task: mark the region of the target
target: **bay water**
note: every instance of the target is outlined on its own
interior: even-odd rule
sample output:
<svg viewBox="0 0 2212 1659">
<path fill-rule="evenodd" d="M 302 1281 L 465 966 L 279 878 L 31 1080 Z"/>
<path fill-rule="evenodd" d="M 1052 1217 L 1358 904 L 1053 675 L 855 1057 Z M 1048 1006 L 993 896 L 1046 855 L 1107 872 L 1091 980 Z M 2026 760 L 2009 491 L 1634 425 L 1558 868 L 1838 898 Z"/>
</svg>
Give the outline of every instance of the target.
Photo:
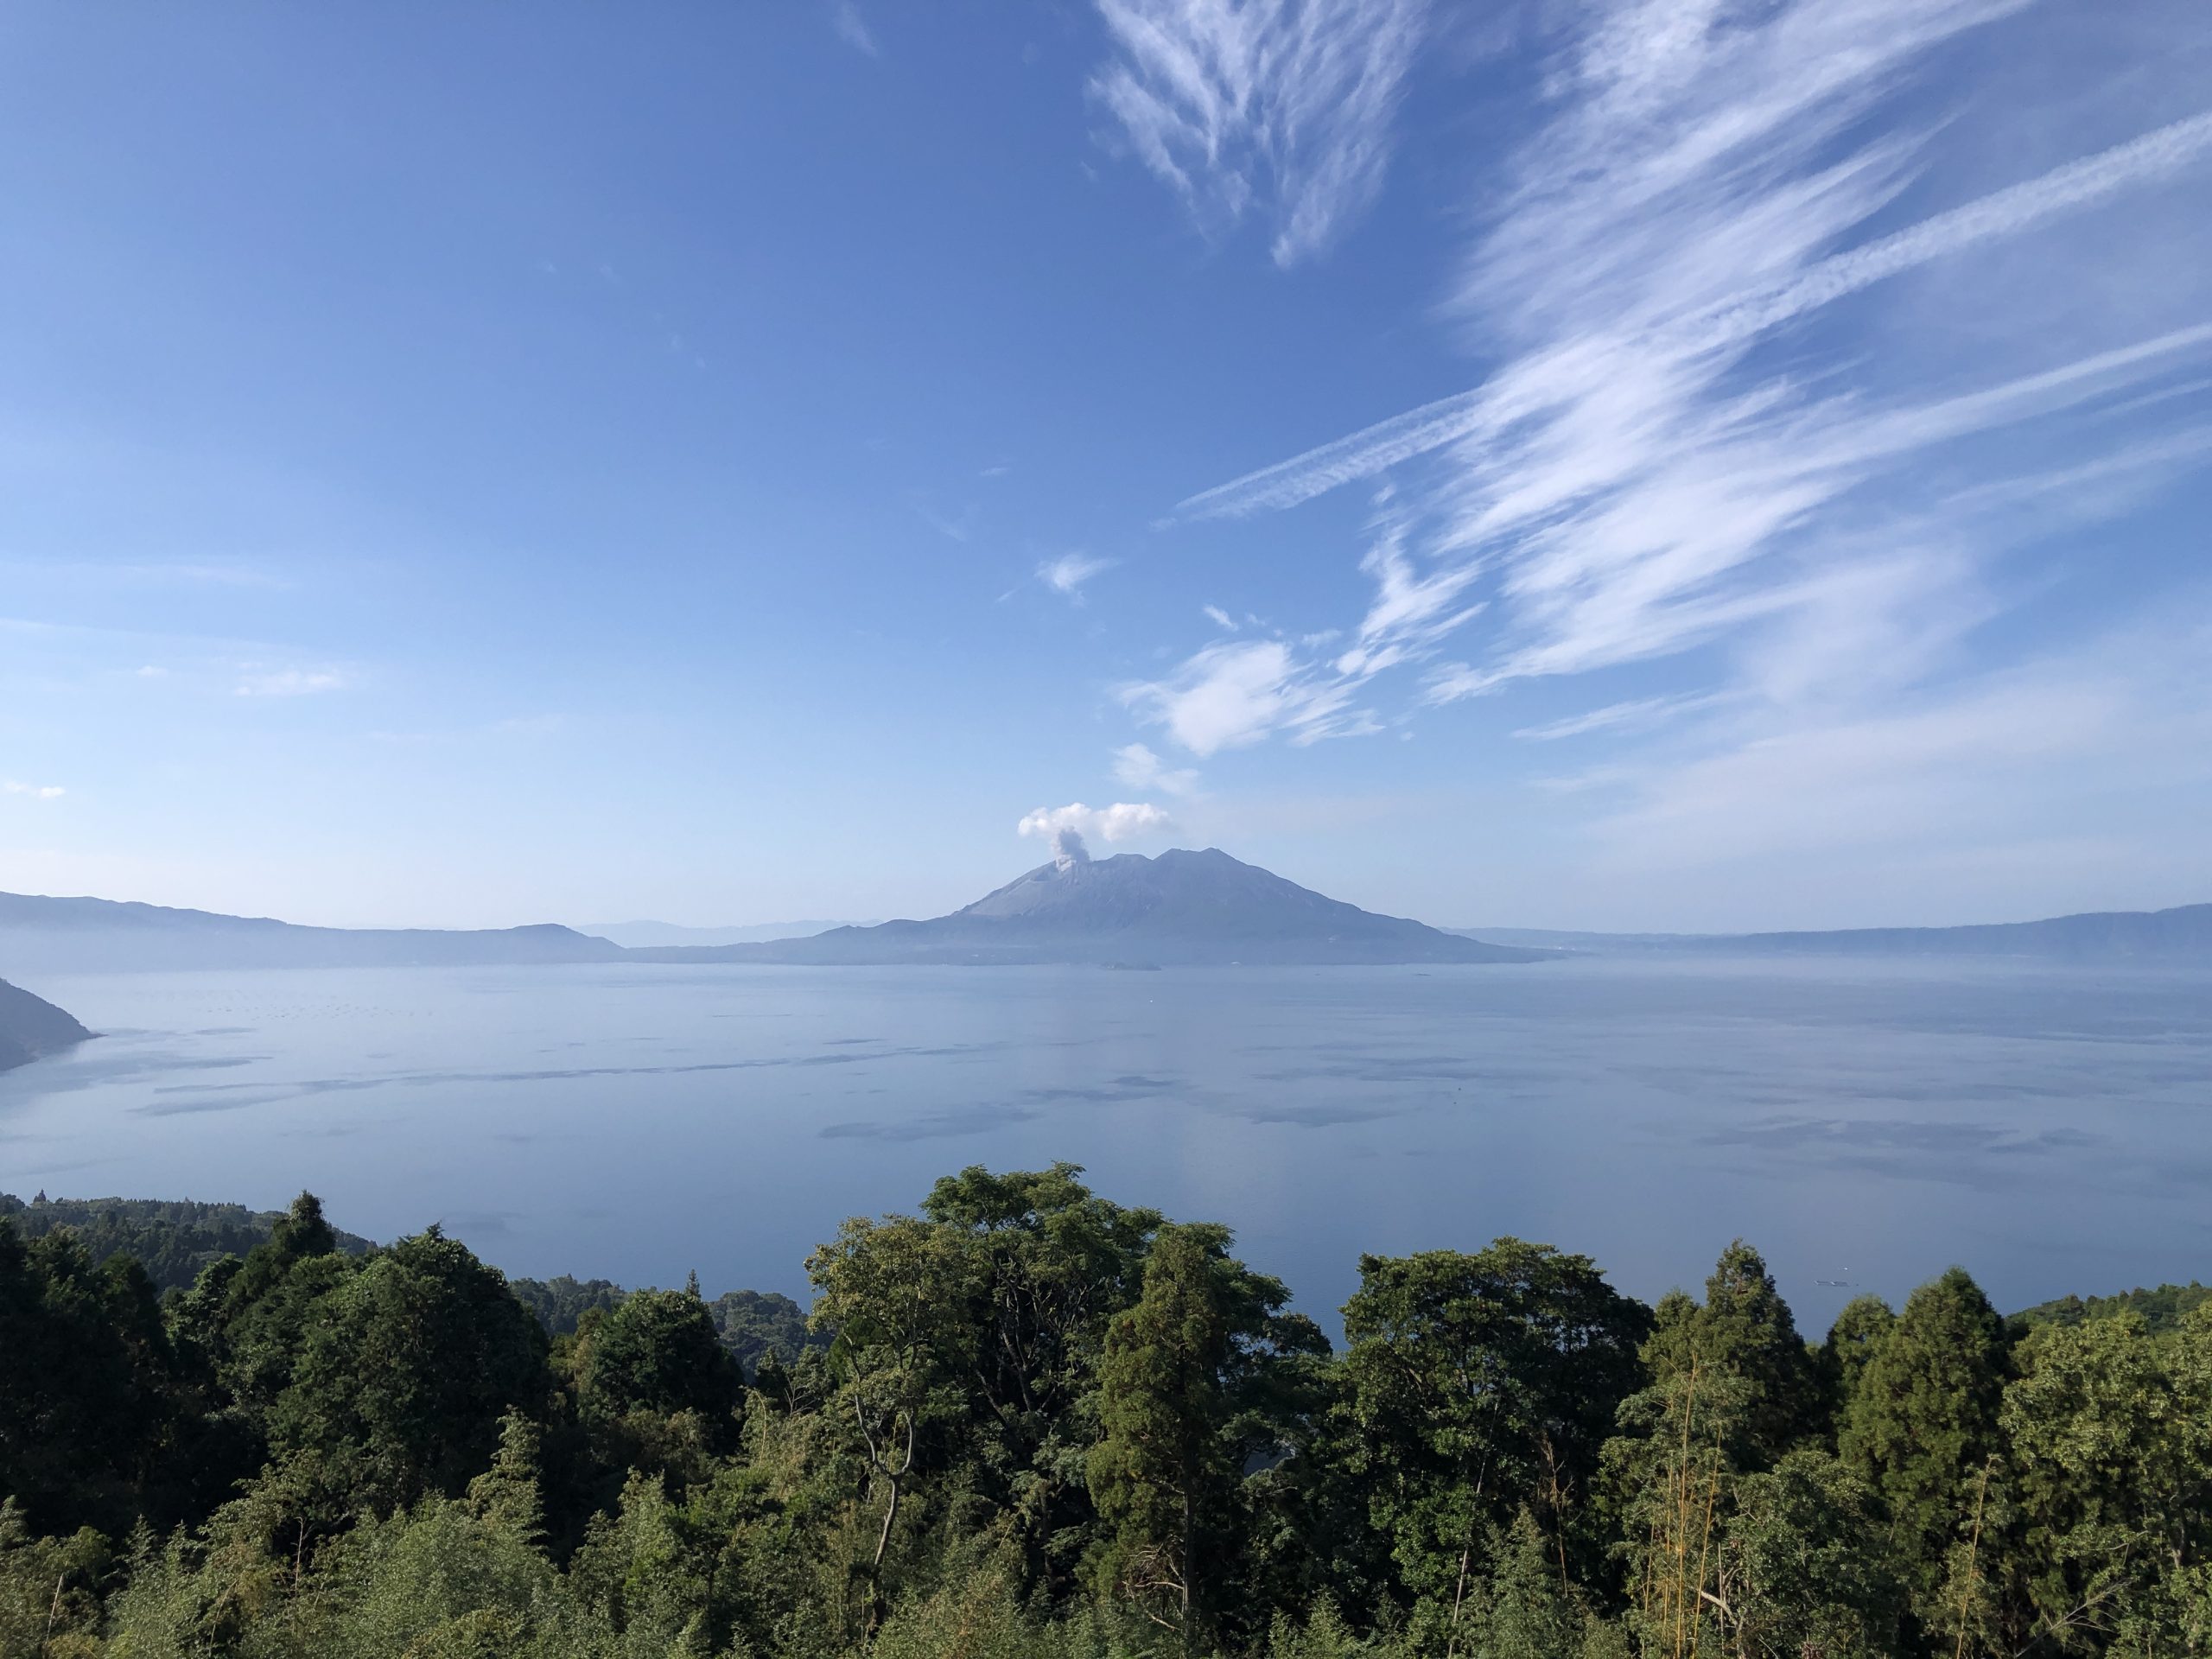
<svg viewBox="0 0 2212 1659">
<path fill-rule="evenodd" d="M 105 1034 L 72 1052 L 0 1075 L 0 1191 L 233 1200 L 270 1209 L 311 1188 L 339 1226 L 385 1240 L 436 1222 L 510 1273 L 587 1277 L 805 1293 L 803 1258 L 848 1215 L 913 1208 L 940 1173 L 1077 1161 L 1104 1196 L 1235 1227 L 1240 1251 L 1332 1329 L 1362 1253 L 1475 1248 L 1506 1232 L 1592 1255 L 1620 1288 L 1644 1297 L 1697 1282 L 1732 1236 L 1758 1246 L 1810 1335 L 1862 1289 L 1891 1299 L 1958 1262 L 2003 1306 L 2212 1274 L 2212 971 L 1920 962 L 1581 960 L 1527 966 L 1125 971 L 1071 968 L 839 969 L 644 965 L 83 976 L 31 986 Z"/>
</svg>

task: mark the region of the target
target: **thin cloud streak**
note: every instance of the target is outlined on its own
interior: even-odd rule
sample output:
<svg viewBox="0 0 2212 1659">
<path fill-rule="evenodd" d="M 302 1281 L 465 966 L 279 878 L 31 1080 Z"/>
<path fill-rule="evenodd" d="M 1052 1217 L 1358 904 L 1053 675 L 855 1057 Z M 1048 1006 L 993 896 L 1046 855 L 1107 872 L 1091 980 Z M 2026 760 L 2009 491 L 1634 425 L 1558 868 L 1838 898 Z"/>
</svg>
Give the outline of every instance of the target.
<svg viewBox="0 0 2212 1659">
<path fill-rule="evenodd" d="M 1927 220 L 1862 249 L 1821 261 L 1786 283 L 1739 294 L 1675 330 L 1685 347 L 1721 350 L 1881 281 L 1983 242 L 2029 230 L 2055 216 L 2175 170 L 2212 148 L 2212 112 L 2172 124 L 2142 137 Z M 1495 431 L 1529 413 L 1512 376 L 1503 376 L 1488 385 L 1449 396 L 1186 498 L 1177 505 L 1169 520 L 1244 517 L 1290 507 L 1462 441 Z M 1524 363 L 1519 380 L 1535 379 Z"/>
<path fill-rule="evenodd" d="M 1650 730 L 1685 715 L 1712 707 L 1719 699 L 1713 696 L 1700 696 L 1643 698 L 1615 702 L 1577 715 L 1515 730 L 1511 734 L 1518 740 L 1548 742 L 1601 732 L 1620 734 Z"/>
</svg>

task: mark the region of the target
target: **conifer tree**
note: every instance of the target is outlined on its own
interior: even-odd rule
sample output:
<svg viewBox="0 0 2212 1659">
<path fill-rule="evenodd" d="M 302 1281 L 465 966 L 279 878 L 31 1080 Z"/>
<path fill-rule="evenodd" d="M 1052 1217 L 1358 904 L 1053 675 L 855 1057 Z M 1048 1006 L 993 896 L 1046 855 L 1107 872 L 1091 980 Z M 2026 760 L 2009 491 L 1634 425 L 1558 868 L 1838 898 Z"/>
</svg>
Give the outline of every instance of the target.
<svg viewBox="0 0 2212 1659">
<path fill-rule="evenodd" d="M 1185 1654 L 1198 1652 L 1211 1585 L 1204 1578 L 1234 1470 L 1227 1466 L 1222 1429 L 1229 1414 L 1221 1380 L 1230 1355 L 1233 1314 L 1223 1275 L 1218 1230 L 1168 1225 L 1160 1229 L 1145 1267 L 1141 1299 L 1111 1324 L 1100 1370 L 1100 1440 L 1089 1458 L 1090 1488 L 1114 1533 L 1098 1566 L 1104 1586 L 1136 1601 L 1154 1621 L 1174 1631 Z"/>
<path fill-rule="evenodd" d="M 1894 1325 L 1875 1343 L 1850 1400 L 1838 1437 L 1841 1459 L 1872 1484 L 1885 1503 L 1910 1581 L 1923 1605 L 1931 1605 L 1942 1580 L 1947 1552 L 1971 1510 L 1980 1471 L 1999 1448 L 1999 1415 L 2009 1362 L 2003 1321 L 1965 1270 L 1955 1268 L 1914 1292 Z"/>
<path fill-rule="evenodd" d="M 1098 1438 L 1086 1458 L 1089 1489 L 1109 1533 L 1095 1551 L 1090 1567 L 1099 1588 L 1135 1603 L 1154 1623 L 1173 1632 L 1185 1653 L 1203 1650 L 1222 1614 L 1237 1600 L 1242 1500 L 1259 1478 L 1246 1475 L 1294 1454 L 1292 1423 L 1305 1395 L 1292 1381 L 1327 1344 L 1309 1319 L 1281 1313 L 1289 1294 L 1280 1281 L 1251 1271 L 1228 1254 L 1231 1234 L 1220 1225 L 1161 1225 L 1146 1262 L 1140 1299 L 1111 1321 L 1099 1368 Z M 1266 1627 L 1261 1609 L 1236 1609 L 1260 1630 Z"/>
<path fill-rule="evenodd" d="M 1878 1296 L 1868 1294 L 1855 1298 L 1840 1311 L 1822 1346 L 1822 1368 L 1830 1395 L 1832 1414 L 1839 1426 L 1857 1391 L 1869 1359 L 1895 1322 L 1896 1316 L 1886 1302 Z"/>
</svg>

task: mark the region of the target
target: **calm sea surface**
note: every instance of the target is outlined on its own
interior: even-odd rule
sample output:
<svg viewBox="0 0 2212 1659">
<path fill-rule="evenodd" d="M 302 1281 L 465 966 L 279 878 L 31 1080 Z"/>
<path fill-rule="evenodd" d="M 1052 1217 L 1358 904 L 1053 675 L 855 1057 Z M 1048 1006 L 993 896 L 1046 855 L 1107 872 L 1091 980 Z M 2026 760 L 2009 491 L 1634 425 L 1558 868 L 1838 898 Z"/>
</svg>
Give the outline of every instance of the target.
<svg viewBox="0 0 2212 1659">
<path fill-rule="evenodd" d="M 1472 1247 L 1507 1232 L 1592 1254 L 1622 1288 L 1646 1296 L 1700 1279 L 1732 1236 L 1757 1243 L 1812 1332 L 1860 1287 L 1895 1298 L 1955 1261 L 1969 1266 L 2002 1306 L 2212 1274 L 2212 973 L 1955 965 L 1581 962 L 1504 968 L 1228 970 L 683 969 L 647 966 L 80 976 L 34 987 L 107 1035 L 67 1056 L 0 1075 L 0 1191 L 230 1199 L 270 1208 L 310 1187 L 340 1225 L 385 1240 L 436 1220 L 509 1272 L 671 1283 L 696 1267 L 704 1287 L 804 1291 L 803 1256 L 847 1214 L 912 1207 L 939 1173 L 1077 1160 L 1106 1196 L 1235 1226 L 1246 1259 L 1281 1276 L 1325 1320 L 1353 1286 L 1359 1253 Z"/>
</svg>

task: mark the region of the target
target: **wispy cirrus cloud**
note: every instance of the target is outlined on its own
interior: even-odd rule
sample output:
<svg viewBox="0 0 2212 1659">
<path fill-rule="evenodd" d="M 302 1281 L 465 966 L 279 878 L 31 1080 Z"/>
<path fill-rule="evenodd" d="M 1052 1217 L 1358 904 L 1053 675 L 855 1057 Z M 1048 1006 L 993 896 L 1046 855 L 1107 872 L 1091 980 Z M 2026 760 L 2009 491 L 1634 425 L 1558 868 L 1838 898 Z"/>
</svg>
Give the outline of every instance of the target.
<svg viewBox="0 0 2212 1659">
<path fill-rule="evenodd" d="M 1071 600 L 1079 600 L 1085 584 L 1113 566 L 1116 561 L 1071 551 L 1039 564 L 1034 573 L 1036 578 L 1053 592 Z"/>
<path fill-rule="evenodd" d="M 42 800 L 52 800 L 62 798 L 67 793 L 64 786 L 48 785 L 30 785 L 13 779 L 0 779 L 0 794 L 29 798 Z"/>
<path fill-rule="evenodd" d="M 1397 106 L 1422 33 L 1427 0 L 1098 0 L 1116 57 L 1090 82 L 1091 95 L 1111 114 L 1136 158 L 1174 191 L 1204 233 L 1220 236 L 1253 214 L 1268 222 L 1274 261 L 1285 268 L 1323 251 L 1379 192 L 1387 168 Z"/>
<path fill-rule="evenodd" d="M 1169 767 L 1147 745 L 1133 742 L 1116 750 L 1113 774 L 1116 782 L 1138 791 L 1159 791 L 1179 796 L 1192 794 L 1198 786 L 1198 774 L 1194 769 Z"/>
<path fill-rule="evenodd" d="M 871 57 L 880 56 L 880 48 L 854 0 L 835 0 L 831 9 L 833 27 L 839 38 L 847 45 Z"/>
<path fill-rule="evenodd" d="M 1175 674 L 1161 680 L 1130 683 L 1120 689 L 1121 700 L 1143 721 L 1164 728 L 1177 744 L 1202 759 L 1281 733 L 1300 745 L 1379 728 L 1372 712 L 1355 706 L 1358 683 L 1321 665 L 1302 661 L 1292 643 L 1280 639 L 1224 642 L 1205 648 L 1186 659 Z"/>
<path fill-rule="evenodd" d="M 346 689 L 352 682 L 344 670 L 327 667 L 289 667 L 272 670 L 251 669 L 242 671 L 233 688 L 234 695 L 244 697 L 281 698 L 310 696 Z"/>
<path fill-rule="evenodd" d="M 2127 336 L 2125 314 L 2103 318 L 2104 339 L 2052 338 L 2025 317 L 2008 330 L 2005 289 L 1980 273 L 2003 245 L 2033 237 L 2045 291 L 2092 290 L 2107 254 L 2066 242 L 2063 216 L 2201 176 L 2212 149 L 2212 112 L 2164 122 L 1891 229 L 1942 159 L 1945 119 L 1897 102 L 1931 50 L 2020 10 L 2018 0 L 1793 0 L 1758 14 L 1642 0 L 1592 0 L 1573 10 L 1545 120 L 1506 162 L 1445 311 L 1494 367 L 1476 386 L 1188 499 L 1183 520 L 1274 512 L 1361 480 L 1379 486 L 1375 534 L 1362 561 L 1375 594 L 1354 644 L 1332 656 L 1280 646 L 1235 658 L 1211 646 L 1127 700 L 1197 753 L 1277 734 L 1304 741 L 1389 669 L 1417 668 L 1416 704 L 1452 702 L 1531 677 L 1589 673 L 1728 639 L 1755 669 L 1761 637 L 1835 635 L 1822 652 L 1877 666 L 1899 641 L 1929 660 L 1931 618 L 1962 633 L 2002 601 L 1967 602 L 1982 558 L 2034 528 L 2003 521 L 2003 503 L 2065 471 L 2154 486 L 2202 461 L 2203 446 L 2132 428 L 2118 416 L 2133 400 L 2185 396 L 2212 362 L 2212 285 L 2176 276 L 2198 310 Z M 1971 311 L 1977 362 L 1923 368 L 1885 328 L 1881 286 L 1937 264 Z M 1783 677 L 1752 675 L 1754 694 L 1779 696 Z M 1440 661 L 1451 639 L 1476 646 L 1459 661 Z"/>
<path fill-rule="evenodd" d="M 1617 702 L 1573 715 L 1514 730 L 1513 737 L 1533 741 L 1554 741 L 1598 733 L 1621 734 L 1652 730 L 1685 715 L 1711 707 L 1719 699 L 1709 695 L 1643 698 Z"/>
</svg>

